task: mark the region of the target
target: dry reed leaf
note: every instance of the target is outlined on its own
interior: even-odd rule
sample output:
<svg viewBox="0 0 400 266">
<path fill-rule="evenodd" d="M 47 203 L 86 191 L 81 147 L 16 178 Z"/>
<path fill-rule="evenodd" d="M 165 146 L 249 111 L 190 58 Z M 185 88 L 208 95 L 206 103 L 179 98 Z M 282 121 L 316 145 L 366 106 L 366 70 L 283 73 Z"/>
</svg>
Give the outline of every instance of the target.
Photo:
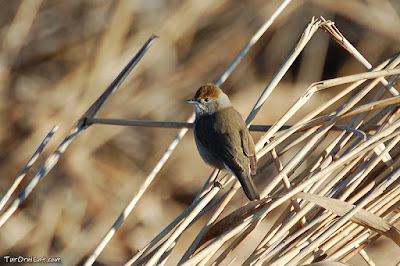
<svg viewBox="0 0 400 266">
<path fill-rule="evenodd" d="M 400 247 L 400 231 L 395 227 L 380 217 L 366 210 L 362 209 L 354 215 L 350 220 L 353 222 L 366 227 L 383 235 L 391 239 Z M 336 199 L 318 196 L 318 195 L 308 193 L 300 192 L 295 195 L 296 198 L 301 198 L 312 202 L 317 204 L 322 207 L 340 216 L 344 216 L 348 212 L 355 208 L 355 205 Z"/>
<path fill-rule="evenodd" d="M 250 203 L 238 209 L 214 224 L 204 236 L 202 240 L 199 245 L 199 247 L 210 240 L 216 238 L 221 235 L 240 224 L 246 219 L 258 211 L 268 203 L 269 199 L 265 199 L 260 202 L 254 203 Z"/>
</svg>

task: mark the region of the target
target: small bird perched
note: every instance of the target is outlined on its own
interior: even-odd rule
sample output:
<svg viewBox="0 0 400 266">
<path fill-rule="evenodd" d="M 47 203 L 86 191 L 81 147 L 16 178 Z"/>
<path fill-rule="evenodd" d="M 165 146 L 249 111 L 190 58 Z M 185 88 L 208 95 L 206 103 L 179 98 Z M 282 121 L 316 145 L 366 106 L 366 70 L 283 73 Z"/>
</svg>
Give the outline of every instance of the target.
<svg viewBox="0 0 400 266">
<path fill-rule="evenodd" d="M 227 95 L 219 88 L 213 84 L 207 84 L 200 87 L 193 99 L 187 100 L 187 102 L 193 104 L 196 117 L 194 124 L 194 134 L 196 145 L 201 156 L 206 163 L 220 170 L 225 169 L 238 178 L 246 195 L 251 201 L 260 199 L 259 194 L 254 184 L 250 173 L 255 174 L 257 163 L 255 153 L 254 142 L 242 117 L 238 111 L 234 109 Z"/>
</svg>

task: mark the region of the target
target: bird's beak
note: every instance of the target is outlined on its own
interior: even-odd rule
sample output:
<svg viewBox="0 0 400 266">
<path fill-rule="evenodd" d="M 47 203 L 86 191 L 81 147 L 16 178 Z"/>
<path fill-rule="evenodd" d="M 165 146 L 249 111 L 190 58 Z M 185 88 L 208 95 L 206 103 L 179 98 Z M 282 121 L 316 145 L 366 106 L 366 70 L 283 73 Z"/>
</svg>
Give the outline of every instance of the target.
<svg viewBox="0 0 400 266">
<path fill-rule="evenodd" d="M 190 99 L 186 100 L 187 103 L 194 104 L 198 102 L 194 99 Z"/>
</svg>

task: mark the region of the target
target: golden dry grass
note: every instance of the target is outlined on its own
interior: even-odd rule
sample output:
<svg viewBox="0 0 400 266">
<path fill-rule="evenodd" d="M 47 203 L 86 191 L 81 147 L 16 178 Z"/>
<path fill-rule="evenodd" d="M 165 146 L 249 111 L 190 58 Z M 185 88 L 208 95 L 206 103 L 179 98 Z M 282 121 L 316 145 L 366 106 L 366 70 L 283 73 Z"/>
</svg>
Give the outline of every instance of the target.
<svg viewBox="0 0 400 266">
<path fill-rule="evenodd" d="M 35 1 L 3 1 L 1 11 L 0 111 L 1 174 L 0 189 L 5 192 L 53 125 L 58 124 L 60 128 L 21 185 L 25 186 L 43 161 L 58 145 L 71 127 L 112 81 L 153 32 L 160 36 L 125 82 L 101 110 L 99 116 L 132 119 L 185 121 L 192 113 L 191 107 L 184 103 L 202 83 L 216 81 L 245 44 L 277 8 L 281 1 L 222 1 L 216 2 L 174 1 L 164 2 L 148 1 Z M 170 129 L 93 125 L 76 139 L 56 166 L 39 184 L 23 204 L 0 230 L 0 249 L 3 256 L 46 256 L 61 257 L 64 265 L 78 264 L 91 253 L 138 189 L 178 130 Z M 229 95 L 236 108 L 247 117 L 262 91 L 292 50 L 312 17 L 321 15 L 333 21 L 341 32 L 372 65 L 377 66 L 400 50 L 400 5 L 395 1 L 316 1 L 295 1 L 288 6 L 267 32 L 245 57 L 222 87 Z M 198 156 L 190 130 L 132 212 L 96 261 L 101 264 L 112 265 L 125 263 L 189 206 L 199 192 L 211 170 Z M 307 45 L 257 115 L 253 124 L 271 125 L 280 119 L 313 82 L 364 72 L 365 67 L 320 29 Z M 268 232 L 272 222 L 288 208 L 288 200 L 272 212 L 227 258 L 223 265 L 236 258 L 232 264 L 239 265 L 245 261 Z M 339 149 L 339 154 L 349 154 L 347 149 L 356 139 L 345 131 L 327 127 L 329 135 L 320 134 L 324 139 L 296 171 L 287 168 L 286 174 L 291 179 L 302 173 L 332 143 L 342 134 L 349 137 L 348 143 Z M 364 250 L 377 265 L 393 265 L 400 260 L 398 247 L 391 241 L 382 237 Z M 314 93 L 305 106 L 292 113 L 286 124 L 295 124 L 344 90 L 346 85 Z M 393 164 L 384 165 L 373 153 L 361 150 L 364 159 L 377 163 L 366 175 L 362 184 L 346 197 L 358 204 L 365 194 L 356 193 L 368 186 L 376 187 L 372 182 L 376 176 L 388 177 L 383 170 Z M 177 263 L 211 215 L 206 214 L 180 237 L 166 265 L 173 265 Z M 393 218 L 397 210 L 396 185 L 379 193 L 377 201 L 366 205 L 370 209 L 392 196 L 391 202 L 377 209 L 382 217 Z M 278 174 L 277 167 L 271 163 L 256 179 L 261 192 Z M 222 213 L 221 219 L 247 202 L 240 190 Z M 295 147 L 274 161 L 284 169 L 301 150 Z M 374 100 L 380 88 L 378 84 L 364 97 L 357 97 L 356 105 L 361 106 Z M 345 180 L 355 172 L 373 165 L 369 163 L 359 169 L 360 162 L 349 156 L 348 162 L 356 165 L 343 174 Z M 385 145 L 395 147 L 390 152 L 393 162 L 397 160 L 396 135 L 384 141 Z M 359 234 L 366 233 L 349 221 L 341 225 L 342 230 Z M 320 114 L 328 115 L 356 93 L 351 93 Z M 278 145 L 277 153 L 304 133 L 286 138 Z M 340 247 L 326 241 L 322 249 L 333 255 Z M 265 164 L 274 154 L 271 144 L 258 166 Z M 365 263 L 356 254 L 349 262 L 358 265 Z M 347 125 L 353 121 L 351 117 L 332 124 Z M 307 216 L 309 222 L 320 209 L 313 209 Z M 253 133 L 256 143 L 264 133 Z M 271 134 L 277 141 L 281 133 Z M 320 179 L 329 192 L 327 181 Z M 293 188 L 302 183 L 293 180 Z M 356 91 L 370 90 L 360 86 Z M 335 150 L 333 162 L 339 158 Z M 299 229 L 293 226 L 290 235 Z M 377 135 L 374 128 L 369 134 Z M 386 93 L 384 98 L 394 97 Z M 284 239 L 273 233 L 276 239 Z M 357 142 L 353 149 L 361 146 Z M 226 225 L 219 230 L 226 231 Z"/>
</svg>

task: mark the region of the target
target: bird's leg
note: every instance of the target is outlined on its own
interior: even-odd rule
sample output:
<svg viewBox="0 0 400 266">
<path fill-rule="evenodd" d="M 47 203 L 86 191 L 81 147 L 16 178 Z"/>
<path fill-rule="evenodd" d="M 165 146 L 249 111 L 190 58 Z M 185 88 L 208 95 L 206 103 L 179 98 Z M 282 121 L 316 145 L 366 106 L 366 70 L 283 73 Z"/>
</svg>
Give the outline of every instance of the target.
<svg viewBox="0 0 400 266">
<path fill-rule="evenodd" d="M 218 175 L 220 174 L 221 170 L 218 170 L 217 174 L 214 180 L 214 185 L 215 187 L 219 187 L 221 189 L 224 187 L 220 181 L 218 179 Z M 223 178 L 227 175 L 226 173 Z"/>
</svg>

